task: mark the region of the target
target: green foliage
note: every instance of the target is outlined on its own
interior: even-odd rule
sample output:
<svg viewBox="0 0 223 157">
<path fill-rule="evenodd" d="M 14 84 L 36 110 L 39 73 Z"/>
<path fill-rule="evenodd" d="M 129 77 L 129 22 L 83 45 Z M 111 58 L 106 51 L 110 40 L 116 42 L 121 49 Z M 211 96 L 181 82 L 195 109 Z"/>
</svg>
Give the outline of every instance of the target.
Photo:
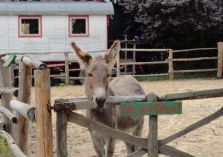
<svg viewBox="0 0 223 157">
<path fill-rule="evenodd" d="M 12 155 L 11 150 L 7 147 L 4 139 L 0 136 L 0 156 L 8 157 L 12 157 Z"/>
<path fill-rule="evenodd" d="M 213 1 L 205 0 L 142 0 L 121 0 L 123 1 L 119 4 L 124 8 L 124 12 L 129 15 L 126 21 L 128 25 L 125 31 L 129 34 L 133 34 L 136 32 L 140 33 L 142 38 L 147 42 L 153 47 L 163 47 L 180 48 L 208 46 L 216 46 L 216 42 L 222 39 L 223 33 L 223 0 L 211 0 Z"/>
</svg>

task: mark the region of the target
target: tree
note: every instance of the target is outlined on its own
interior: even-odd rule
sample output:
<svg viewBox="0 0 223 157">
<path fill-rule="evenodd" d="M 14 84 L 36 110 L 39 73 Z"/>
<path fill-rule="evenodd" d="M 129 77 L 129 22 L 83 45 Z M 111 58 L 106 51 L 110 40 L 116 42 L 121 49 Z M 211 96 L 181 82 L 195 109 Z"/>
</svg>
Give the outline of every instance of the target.
<svg viewBox="0 0 223 157">
<path fill-rule="evenodd" d="M 126 27 L 125 31 L 129 34 L 139 33 L 144 40 L 154 47 L 161 47 L 184 48 L 188 47 L 209 46 L 216 46 L 216 42 L 223 39 L 223 1 L 221 0 L 157 0 L 123 0 L 118 4 L 123 7 L 125 14 L 129 15 L 126 21 Z"/>
</svg>

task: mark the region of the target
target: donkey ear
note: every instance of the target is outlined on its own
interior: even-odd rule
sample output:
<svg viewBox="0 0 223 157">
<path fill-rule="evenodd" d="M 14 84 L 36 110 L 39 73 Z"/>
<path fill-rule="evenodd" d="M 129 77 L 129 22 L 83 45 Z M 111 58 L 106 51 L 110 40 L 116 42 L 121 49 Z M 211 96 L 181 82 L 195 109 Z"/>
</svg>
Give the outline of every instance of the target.
<svg viewBox="0 0 223 157">
<path fill-rule="evenodd" d="M 105 54 L 105 59 L 107 63 L 108 63 L 110 68 L 112 68 L 115 64 L 118 54 L 120 50 L 120 41 L 118 40 L 116 41 L 114 41 L 114 42 L 108 52 L 108 53 Z"/>
<path fill-rule="evenodd" d="M 85 65 L 89 65 L 90 62 L 92 58 L 86 51 L 80 49 L 80 47 L 78 47 L 78 45 L 74 42 L 72 42 L 71 45 L 74 50 L 82 63 Z"/>
</svg>

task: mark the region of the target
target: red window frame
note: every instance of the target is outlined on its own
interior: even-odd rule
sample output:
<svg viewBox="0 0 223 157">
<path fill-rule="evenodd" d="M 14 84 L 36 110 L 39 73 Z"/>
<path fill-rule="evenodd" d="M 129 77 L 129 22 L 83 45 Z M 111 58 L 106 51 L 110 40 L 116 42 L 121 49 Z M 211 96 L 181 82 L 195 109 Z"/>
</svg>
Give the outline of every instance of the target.
<svg viewBox="0 0 223 157">
<path fill-rule="evenodd" d="M 18 18 L 18 34 L 19 38 L 41 38 L 42 36 L 42 16 L 40 15 L 19 15 Z M 21 32 L 21 20 L 24 19 L 39 19 L 39 34 L 33 34 L 27 35 L 29 34 L 22 35 Z"/>
<path fill-rule="evenodd" d="M 69 15 L 68 19 L 68 23 L 69 37 L 89 37 L 89 33 L 90 35 L 89 30 L 89 16 L 85 15 Z M 73 19 L 86 19 L 86 34 L 72 34 L 71 25 L 71 20 Z"/>
</svg>

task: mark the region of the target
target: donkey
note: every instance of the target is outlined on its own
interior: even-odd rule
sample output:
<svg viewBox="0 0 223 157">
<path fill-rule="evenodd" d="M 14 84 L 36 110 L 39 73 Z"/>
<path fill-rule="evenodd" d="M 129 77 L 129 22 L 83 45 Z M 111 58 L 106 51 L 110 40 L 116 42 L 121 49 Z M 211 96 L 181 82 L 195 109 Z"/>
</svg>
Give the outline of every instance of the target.
<svg viewBox="0 0 223 157">
<path fill-rule="evenodd" d="M 121 131 L 132 134 L 136 136 L 141 136 L 144 121 L 144 117 L 137 117 L 123 116 L 120 114 L 119 107 L 115 107 L 112 104 L 106 103 L 106 96 L 128 96 L 141 95 L 145 93 L 135 78 L 131 76 L 121 76 L 117 77 L 110 81 L 111 71 L 115 63 L 118 54 L 120 49 L 120 41 L 115 41 L 109 50 L 102 56 L 98 56 L 93 58 L 90 54 L 80 48 L 74 41 L 71 45 L 80 60 L 85 67 L 86 75 L 84 86 L 85 86 L 85 93 L 88 99 L 92 100 L 94 104 L 91 109 L 87 110 L 87 117 L 91 119 L 102 123 L 113 128 L 117 128 Z M 93 144 L 96 151 L 98 157 L 112 157 L 114 153 L 115 143 L 115 138 L 108 137 L 93 130 L 89 130 L 92 137 Z M 126 142 L 127 150 L 128 155 L 137 149 L 132 145 Z"/>
</svg>

